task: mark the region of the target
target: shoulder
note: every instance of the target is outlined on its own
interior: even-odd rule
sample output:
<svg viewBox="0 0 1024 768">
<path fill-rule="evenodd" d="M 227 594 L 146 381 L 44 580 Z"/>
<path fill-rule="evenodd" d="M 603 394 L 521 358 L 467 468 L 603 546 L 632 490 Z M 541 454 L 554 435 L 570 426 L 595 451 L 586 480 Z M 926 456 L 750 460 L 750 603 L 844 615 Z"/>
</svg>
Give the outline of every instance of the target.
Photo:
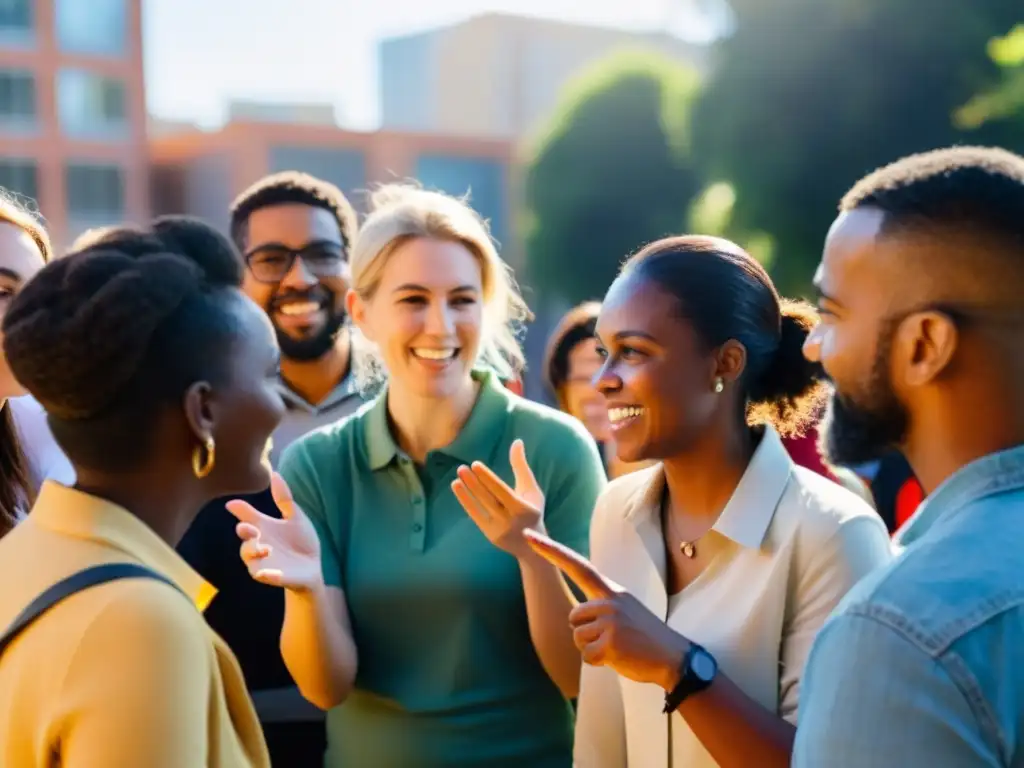
<svg viewBox="0 0 1024 768">
<path fill-rule="evenodd" d="M 598 533 L 605 531 L 613 532 L 626 524 L 628 515 L 636 508 L 644 503 L 653 483 L 657 482 L 662 472 L 662 467 L 660 463 L 619 477 L 609 482 L 598 498 L 592 519 L 593 530 Z"/>
<path fill-rule="evenodd" d="M 537 449 L 548 452 L 570 450 L 576 448 L 596 452 L 596 443 L 580 421 L 554 408 L 521 397 L 511 392 L 506 392 L 507 409 L 511 430 L 517 437 L 521 437 L 530 447 L 530 442 L 534 443 Z"/>
<path fill-rule="evenodd" d="M 315 466 L 326 460 L 335 466 L 339 453 L 354 452 L 363 441 L 364 423 L 375 401 L 363 403 L 356 409 L 334 422 L 316 428 L 298 438 L 285 448 L 281 455 L 281 467 L 294 467 L 299 464 L 311 463 Z"/>
<path fill-rule="evenodd" d="M 1024 583 L 1020 578 L 1019 537 L 1019 511 L 1024 495 L 1018 492 L 1014 498 L 994 497 L 976 501 L 966 508 L 954 511 L 956 518 L 944 521 L 927 532 L 923 538 L 899 553 L 894 561 L 866 578 L 852 590 L 841 607 L 843 613 L 870 617 L 903 633 L 934 655 L 939 655 L 967 636 L 1010 633 L 990 649 L 996 653 L 999 647 L 1020 647 L 1024 639 Z"/>
<path fill-rule="evenodd" d="M 110 643 L 115 642 L 119 648 L 119 658 L 135 657 L 127 651 L 129 647 L 143 649 L 153 663 L 180 660 L 195 664 L 202 659 L 212 647 L 206 625 L 201 613 L 187 597 L 171 586 L 153 579 L 136 578 L 122 580 L 96 588 L 95 599 L 99 602 L 79 644 L 79 658 L 92 649 L 103 655 L 109 655 Z"/>
<path fill-rule="evenodd" d="M 876 543 L 883 542 L 888 549 L 890 540 L 885 524 L 867 501 L 849 490 L 811 470 L 794 465 L 792 475 L 782 496 L 777 512 L 779 526 L 773 521 L 773 529 L 781 528 L 781 534 L 793 533 L 800 546 L 812 552 L 818 550 L 837 537 Z"/>
</svg>

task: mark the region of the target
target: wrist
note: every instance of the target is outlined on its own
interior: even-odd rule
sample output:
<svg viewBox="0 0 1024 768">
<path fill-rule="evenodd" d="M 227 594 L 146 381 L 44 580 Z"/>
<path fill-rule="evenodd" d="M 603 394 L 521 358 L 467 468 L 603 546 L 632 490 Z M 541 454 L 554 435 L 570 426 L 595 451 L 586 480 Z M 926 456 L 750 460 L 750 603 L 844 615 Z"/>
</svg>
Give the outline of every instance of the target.
<svg viewBox="0 0 1024 768">
<path fill-rule="evenodd" d="M 673 643 L 665 649 L 659 668 L 658 684 L 666 693 L 670 693 L 679 685 L 683 672 L 683 667 L 690 645 L 689 641 L 677 635 L 679 642 Z"/>
</svg>

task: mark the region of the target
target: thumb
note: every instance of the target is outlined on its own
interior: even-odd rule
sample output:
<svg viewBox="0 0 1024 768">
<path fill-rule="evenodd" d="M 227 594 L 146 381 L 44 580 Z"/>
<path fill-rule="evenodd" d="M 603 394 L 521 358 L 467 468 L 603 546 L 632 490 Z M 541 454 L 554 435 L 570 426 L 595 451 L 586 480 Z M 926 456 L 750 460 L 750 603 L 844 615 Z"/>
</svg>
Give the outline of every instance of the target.
<svg viewBox="0 0 1024 768">
<path fill-rule="evenodd" d="M 524 442 L 520 439 L 516 439 L 512 444 L 510 450 L 510 464 L 513 471 L 515 483 L 518 491 L 529 490 L 539 490 L 539 486 L 532 470 L 527 461 Z"/>
<path fill-rule="evenodd" d="M 271 482 L 271 492 L 275 503 L 281 513 L 283 519 L 287 520 L 295 517 L 298 507 L 295 502 L 292 494 L 286 482 L 280 474 L 273 472 Z"/>
</svg>

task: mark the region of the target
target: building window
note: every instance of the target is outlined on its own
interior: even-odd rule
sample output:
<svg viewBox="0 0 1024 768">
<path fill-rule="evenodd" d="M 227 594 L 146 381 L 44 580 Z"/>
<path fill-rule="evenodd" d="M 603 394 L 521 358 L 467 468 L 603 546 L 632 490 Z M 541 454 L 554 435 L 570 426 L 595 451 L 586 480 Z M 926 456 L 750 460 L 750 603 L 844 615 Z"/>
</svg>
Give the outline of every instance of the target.
<svg viewBox="0 0 1024 768">
<path fill-rule="evenodd" d="M 123 81 L 81 69 L 61 69 L 57 81 L 57 98 L 59 119 L 62 131 L 65 135 L 78 138 L 119 140 L 124 138 L 128 128 L 127 113 L 127 89 Z"/>
<path fill-rule="evenodd" d="M 0 0 L 0 41 L 5 41 L 8 36 L 21 37 L 30 37 L 34 31 L 33 6 L 35 0 Z"/>
<path fill-rule="evenodd" d="M 125 0 L 57 0 L 55 6 L 58 45 L 63 52 L 109 56 L 122 56 L 126 49 L 127 7 Z"/>
<path fill-rule="evenodd" d="M 87 217 L 97 217 L 105 220 L 120 217 L 123 213 L 125 205 L 124 174 L 119 166 L 87 163 L 71 163 L 66 167 L 65 178 L 67 207 L 70 216 L 78 218 Z"/>
<path fill-rule="evenodd" d="M 36 121 L 36 92 L 34 75 L 30 72 L 17 70 L 0 71 L 0 125 L 6 128 L 17 127 L 34 128 Z"/>
<path fill-rule="evenodd" d="M 23 200 L 27 199 L 34 203 L 38 202 L 38 169 L 36 164 L 33 160 L 10 158 L 0 158 L 0 187 L 14 194 Z"/>
</svg>

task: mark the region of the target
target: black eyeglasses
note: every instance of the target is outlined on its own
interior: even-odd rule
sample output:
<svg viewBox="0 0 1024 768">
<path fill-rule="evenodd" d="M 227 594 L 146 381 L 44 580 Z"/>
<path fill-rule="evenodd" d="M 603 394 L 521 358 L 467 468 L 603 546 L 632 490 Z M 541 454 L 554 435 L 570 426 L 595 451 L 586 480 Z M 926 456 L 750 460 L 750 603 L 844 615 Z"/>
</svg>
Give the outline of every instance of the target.
<svg viewBox="0 0 1024 768">
<path fill-rule="evenodd" d="M 303 263 L 312 275 L 319 278 L 341 276 L 344 271 L 347 255 L 342 245 L 335 243 L 322 242 L 311 244 L 297 250 L 280 245 L 260 246 L 245 254 L 245 261 L 254 278 L 258 281 L 266 283 L 280 283 L 292 269 L 297 258 L 301 258 Z"/>
</svg>

